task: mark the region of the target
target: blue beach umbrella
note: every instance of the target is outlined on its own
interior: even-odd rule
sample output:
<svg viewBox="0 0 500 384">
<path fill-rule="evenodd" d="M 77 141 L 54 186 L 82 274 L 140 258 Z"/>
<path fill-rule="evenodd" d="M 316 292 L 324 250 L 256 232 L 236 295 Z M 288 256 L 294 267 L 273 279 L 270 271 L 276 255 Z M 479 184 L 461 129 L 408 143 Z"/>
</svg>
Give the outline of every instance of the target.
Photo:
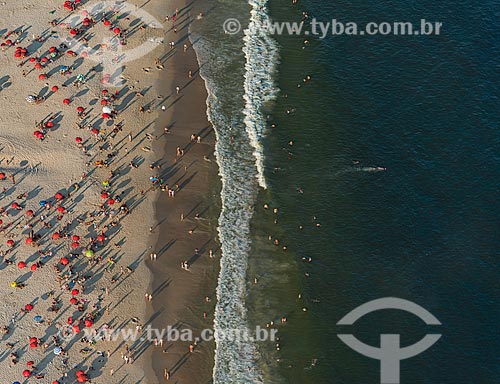
<svg viewBox="0 0 500 384">
<path fill-rule="evenodd" d="M 55 347 L 53 351 L 55 355 L 60 355 L 62 351 L 60 347 Z"/>
<path fill-rule="evenodd" d="M 41 322 L 42 320 L 42 316 L 38 315 L 34 317 L 34 321 L 37 323 Z"/>
</svg>

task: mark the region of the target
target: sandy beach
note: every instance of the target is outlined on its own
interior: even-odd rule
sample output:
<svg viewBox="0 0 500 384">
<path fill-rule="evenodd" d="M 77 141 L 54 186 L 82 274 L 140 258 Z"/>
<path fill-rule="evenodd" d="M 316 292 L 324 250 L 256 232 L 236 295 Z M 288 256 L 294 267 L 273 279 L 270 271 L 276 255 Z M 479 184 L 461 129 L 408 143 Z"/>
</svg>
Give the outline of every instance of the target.
<svg viewBox="0 0 500 384">
<path fill-rule="evenodd" d="M 166 7 L 161 1 L 129 2 L 140 7 L 128 11 L 108 2 L 97 11 L 93 2 L 33 1 L 24 0 L 0 4 L 1 65 L 0 88 L 1 109 L 0 120 L 1 257 L 0 272 L 1 301 L 0 326 L 3 330 L 0 377 L 1 382 L 23 382 L 31 376 L 52 383 L 153 383 L 163 381 L 167 368 L 170 381 L 180 383 L 209 382 L 213 363 L 213 344 L 184 341 L 156 345 L 143 334 L 148 326 L 162 329 L 174 325 L 197 330 L 210 326 L 213 319 L 214 290 L 218 251 L 211 215 L 218 199 L 209 193 L 217 188 L 217 169 L 213 154 L 214 136 L 206 118 L 204 82 L 199 78 L 196 58 L 187 38 L 189 21 L 198 20 L 182 1 L 174 1 Z M 121 328 L 136 331 L 142 338 L 127 340 L 106 336 Z M 144 22 L 142 11 L 154 17 L 159 23 Z M 125 66 L 125 71 L 108 72 L 109 68 Z M 85 338 L 89 330 L 97 332 L 99 337 Z M 127 51 L 140 53 L 128 61 Z"/>
</svg>

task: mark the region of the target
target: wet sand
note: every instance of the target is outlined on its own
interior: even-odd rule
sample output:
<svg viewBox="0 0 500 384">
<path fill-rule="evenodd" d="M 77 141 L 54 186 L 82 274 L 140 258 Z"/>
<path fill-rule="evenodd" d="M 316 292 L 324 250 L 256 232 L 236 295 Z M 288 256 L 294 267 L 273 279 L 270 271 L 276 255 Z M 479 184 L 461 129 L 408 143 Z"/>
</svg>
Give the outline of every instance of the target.
<svg viewBox="0 0 500 384">
<path fill-rule="evenodd" d="M 151 288 L 154 298 L 148 312 L 154 328 L 163 330 L 170 326 L 180 330 L 185 329 L 192 330 L 195 337 L 199 336 L 202 329 L 213 329 L 213 311 L 215 303 L 215 289 L 218 272 L 219 248 L 217 241 L 216 227 L 220 201 L 219 193 L 220 189 L 215 158 L 213 154 L 215 135 L 206 115 L 206 87 L 200 76 L 196 55 L 187 36 L 189 22 L 203 22 L 197 19 L 192 7 L 182 0 L 173 2 L 170 6 L 170 16 L 179 8 L 179 16 L 176 23 L 177 33 L 170 31 L 167 35 L 167 42 L 176 40 L 175 49 L 165 48 L 165 66 L 160 83 L 160 89 L 169 96 L 167 110 L 160 114 L 156 130 L 161 138 L 155 146 L 155 151 L 163 150 L 162 171 L 168 185 L 176 189 L 175 197 L 169 197 L 167 191 L 160 194 L 155 206 L 157 223 L 153 232 L 158 238 L 154 251 L 157 255 L 157 260 L 146 263 L 153 273 Z M 198 342 L 191 354 L 189 341 L 165 341 L 163 347 L 153 347 L 149 352 L 156 377 L 148 377 L 148 382 L 163 382 L 165 369 L 169 370 L 170 382 L 194 384 L 211 382 L 215 346 L 213 342 Z M 189 270 L 181 268 L 182 261 L 188 261 Z M 182 155 L 178 157 L 177 148 L 181 149 Z M 212 248 L 213 258 L 208 257 Z M 188 71 L 193 72 L 190 79 Z M 189 47 L 185 51 L 184 43 Z M 177 95 L 177 87 L 181 88 Z"/>
</svg>

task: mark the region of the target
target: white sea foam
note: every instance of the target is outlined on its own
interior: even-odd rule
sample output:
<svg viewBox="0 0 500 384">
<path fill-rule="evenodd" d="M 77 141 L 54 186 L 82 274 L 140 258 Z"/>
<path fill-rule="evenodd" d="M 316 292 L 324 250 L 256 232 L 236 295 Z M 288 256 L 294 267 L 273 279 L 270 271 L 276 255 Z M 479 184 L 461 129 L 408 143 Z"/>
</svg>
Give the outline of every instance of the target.
<svg viewBox="0 0 500 384">
<path fill-rule="evenodd" d="M 244 109 L 246 130 L 251 144 L 254 149 L 253 154 L 256 161 L 258 183 L 262 188 L 267 189 L 264 171 L 264 152 L 262 138 L 265 134 L 266 122 L 265 117 L 262 112 L 262 107 L 276 97 L 277 92 L 274 82 L 274 75 L 278 57 L 278 48 L 276 43 L 268 33 L 265 27 L 270 21 L 266 8 L 267 0 L 250 0 L 248 4 L 252 5 L 250 24 L 244 32 L 244 45 L 243 50 L 246 60 L 245 68 L 246 72 L 244 86 L 245 92 L 244 97 L 246 104 Z"/>
</svg>

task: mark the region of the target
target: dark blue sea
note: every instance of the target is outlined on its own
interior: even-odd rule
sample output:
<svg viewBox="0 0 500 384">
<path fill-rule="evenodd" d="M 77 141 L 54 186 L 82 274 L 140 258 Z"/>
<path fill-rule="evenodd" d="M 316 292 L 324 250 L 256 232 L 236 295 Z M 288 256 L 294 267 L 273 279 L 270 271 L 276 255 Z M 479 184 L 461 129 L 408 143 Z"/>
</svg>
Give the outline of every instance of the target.
<svg viewBox="0 0 500 384">
<path fill-rule="evenodd" d="M 249 74 L 239 39 L 218 34 L 211 55 L 202 71 L 212 93 L 209 105 L 219 138 L 218 152 L 226 187 L 226 213 L 221 216 L 219 231 L 226 234 L 226 254 L 234 258 L 222 260 L 223 277 L 218 283 L 226 285 L 226 310 L 219 320 L 227 322 L 231 309 L 250 324 L 274 324 L 279 330 L 279 340 L 229 352 L 234 346 L 220 344 L 218 369 L 231 373 L 231 357 L 244 356 L 247 377 L 215 374 L 216 382 L 231 382 L 366 384 L 379 383 L 379 361 L 360 355 L 338 340 L 337 333 L 351 333 L 365 343 L 378 348 L 381 333 L 400 334 L 403 347 L 414 344 L 428 333 L 441 333 L 441 339 L 424 353 L 401 362 L 401 384 L 484 384 L 500 382 L 500 315 L 499 220 L 500 138 L 498 131 L 500 104 L 500 2 L 489 0 L 478 2 L 394 1 L 337 1 L 303 0 L 292 6 L 292 1 L 270 0 L 268 13 L 274 21 L 300 21 L 303 11 L 320 20 L 353 21 L 357 23 L 407 21 L 419 24 L 421 19 L 443 23 L 440 36 L 329 36 L 323 40 L 308 36 L 275 36 L 278 53 L 270 96 L 249 113 L 243 94 Z M 443 325 L 430 327 L 413 315 L 396 309 L 370 313 L 348 328 L 335 325 L 343 316 L 366 301 L 392 296 L 414 302 L 432 313 Z M 247 119 L 249 114 L 266 120 L 259 143 L 262 149 L 262 159 L 252 143 Z M 238 2 L 238 9 L 223 8 L 216 16 L 242 15 L 249 10 Z M 241 306 L 234 309 L 227 302 L 232 288 Z M 239 50 L 218 54 L 228 40 Z M 265 190 L 254 162 L 262 160 Z M 256 372 L 248 368 L 251 357 L 258 367 Z M 266 86 L 265 75 L 251 75 Z M 229 145 L 227 134 L 237 137 Z M 226 281 L 227 267 L 234 273 Z"/>
</svg>

